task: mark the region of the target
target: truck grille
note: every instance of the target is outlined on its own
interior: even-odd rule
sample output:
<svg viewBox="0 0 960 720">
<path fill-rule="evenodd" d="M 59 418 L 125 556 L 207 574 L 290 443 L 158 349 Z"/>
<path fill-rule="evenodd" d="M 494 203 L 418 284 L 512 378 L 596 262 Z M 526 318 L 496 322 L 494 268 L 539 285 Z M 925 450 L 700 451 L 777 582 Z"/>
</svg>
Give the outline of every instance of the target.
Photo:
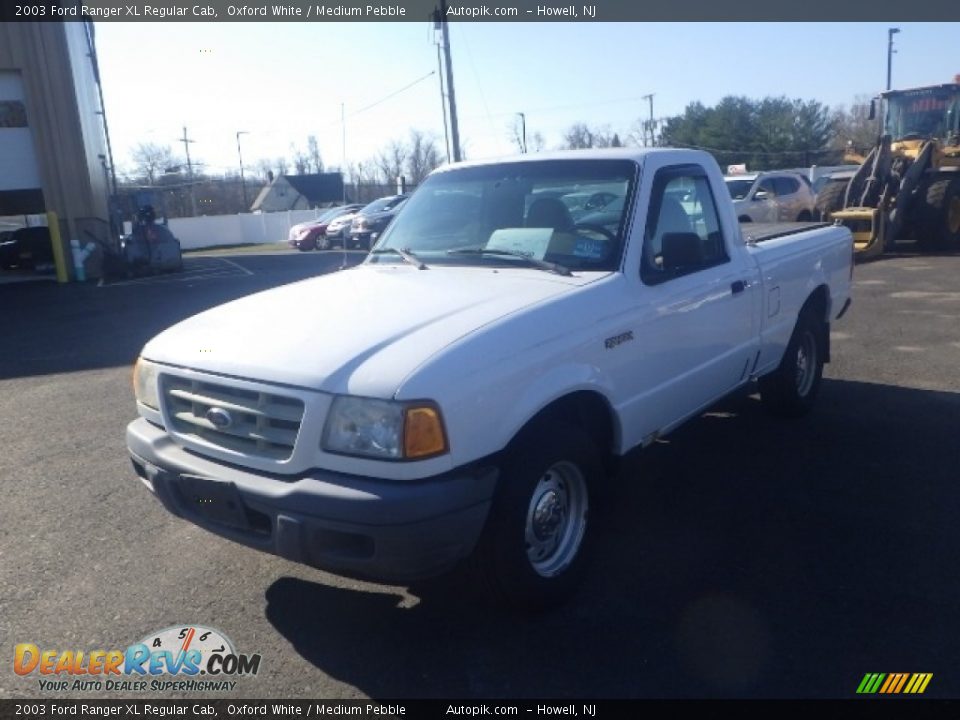
<svg viewBox="0 0 960 720">
<path fill-rule="evenodd" d="M 292 454 L 304 412 L 304 403 L 298 399 L 276 394 L 243 389 L 230 386 L 166 375 L 162 385 L 167 414 L 175 431 L 188 438 L 236 452 L 277 461 L 287 460 Z M 215 407 L 229 414 L 231 422 L 226 427 L 218 427 L 208 417 L 208 412 Z"/>
</svg>

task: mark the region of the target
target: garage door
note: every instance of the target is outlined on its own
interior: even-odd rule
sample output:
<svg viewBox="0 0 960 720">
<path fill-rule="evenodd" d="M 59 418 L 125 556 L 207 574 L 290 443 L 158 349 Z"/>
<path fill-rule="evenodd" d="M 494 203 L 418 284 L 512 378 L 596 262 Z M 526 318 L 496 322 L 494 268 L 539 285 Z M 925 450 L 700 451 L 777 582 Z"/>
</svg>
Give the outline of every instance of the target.
<svg viewBox="0 0 960 720">
<path fill-rule="evenodd" d="M 21 216 L 45 212 L 34 140 L 29 126 L 21 76 L 18 71 L 0 71 L 0 216 Z"/>
</svg>

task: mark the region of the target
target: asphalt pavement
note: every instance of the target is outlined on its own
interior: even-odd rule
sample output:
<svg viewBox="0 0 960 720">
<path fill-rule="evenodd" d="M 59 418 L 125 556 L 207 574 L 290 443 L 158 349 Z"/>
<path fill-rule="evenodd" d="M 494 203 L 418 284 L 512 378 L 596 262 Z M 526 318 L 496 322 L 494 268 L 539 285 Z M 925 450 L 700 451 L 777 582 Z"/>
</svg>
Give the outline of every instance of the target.
<svg viewBox="0 0 960 720">
<path fill-rule="evenodd" d="M 119 650 L 162 628 L 194 623 L 223 631 L 241 652 L 262 654 L 259 675 L 240 679 L 231 697 L 362 698 L 851 697 L 866 672 L 932 672 L 927 696 L 960 697 L 960 606 L 958 469 L 960 465 L 960 256 L 894 256 L 856 267 L 854 305 L 833 330 L 833 363 L 828 367 L 815 412 L 800 421 L 773 420 L 762 412 L 755 394 L 732 397 L 654 446 L 627 459 L 616 479 L 618 501 L 599 519 L 594 561 L 583 588 L 570 603 L 548 614 L 530 617 L 497 612 L 480 602 L 466 579 L 457 575 L 408 588 L 349 581 L 231 543 L 168 514 L 133 474 L 124 444 L 124 427 L 134 416 L 130 366 L 146 340 L 175 321 L 230 299 L 339 268 L 343 253 L 290 253 L 187 258 L 187 273 L 101 287 L 35 283 L 0 286 L 0 643 L 0 697 L 116 697 L 108 692 L 43 693 L 36 676 L 18 677 L 10 664 L 15 643 L 34 643 L 42 649 Z M 322 308 L 299 308 L 277 321 L 304 329 Z"/>
</svg>

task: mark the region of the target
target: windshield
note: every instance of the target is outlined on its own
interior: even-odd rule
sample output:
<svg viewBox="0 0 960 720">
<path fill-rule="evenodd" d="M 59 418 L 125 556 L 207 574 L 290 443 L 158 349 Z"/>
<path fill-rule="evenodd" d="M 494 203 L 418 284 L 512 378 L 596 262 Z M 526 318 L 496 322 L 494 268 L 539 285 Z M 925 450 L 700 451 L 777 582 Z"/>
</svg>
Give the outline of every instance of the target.
<svg viewBox="0 0 960 720">
<path fill-rule="evenodd" d="M 339 207 L 334 207 L 320 215 L 316 222 L 328 221 L 350 210 L 346 210 L 341 206 Z"/>
<path fill-rule="evenodd" d="M 367 215 L 388 210 L 399 204 L 405 200 L 406 196 L 393 196 L 391 197 L 381 198 L 370 203 L 362 209 L 361 214 Z"/>
<path fill-rule="evenodd" d="M 524 162 L 470 167 L 437 173 L 424 182 L 384 234 L 377 248 L 404 249 L 429 264 L 521 266 L 525 258 L 556 263 L 571 270 L 617 270 L 623 245 L 624 221 L 637 166 L 630 160 L 563 160 Z M 385 253 L 371 256 L 370 262 L 402 262 L 395 254 Z M 603 213 L 593 210 L 602 201 Z"/>
<path fill-rule="evenodd" d="M 885 126 L 885 133 L 890 135 L 893 140 L 935 137 L 944 138 L 957 129 L 957 115 L 960 104 L 960 88 L 946 87 L 939 87 L 908 91 L 887 97 L 887 112 Z"/>
<path fill-rule="evenodd" d="M 751 188 L 754 184 L 754 180 L 736 179 L 730 180 L 729 178 L 726 183 L 730 195 L 733 200 L 741 200 L 746 198 L 749 193 Z"/>
</svg>

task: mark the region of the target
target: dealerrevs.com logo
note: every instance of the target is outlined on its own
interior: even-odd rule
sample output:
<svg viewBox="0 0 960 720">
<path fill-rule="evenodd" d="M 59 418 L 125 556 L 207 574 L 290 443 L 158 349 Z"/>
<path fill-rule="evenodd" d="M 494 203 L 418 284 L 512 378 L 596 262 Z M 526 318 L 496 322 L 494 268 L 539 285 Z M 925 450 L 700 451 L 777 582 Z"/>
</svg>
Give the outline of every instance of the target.
<svg viewBox="0 0 960 720">
<path fill-rule="evenodd" d="M 14 652 L 14 672 L 23 677 L 36 676 L 41 692 L 82 691 L 132 692 L 139 691 L 232 691 L 237 684 L 237 677 L 256 676 L 260 669 L 261 655 L 237 653 L 231 641 L 222 633 L 214 629 L 196 625 L 172 626 L 151 634 L 122 650 L 71 650 L 43 649 L 32 643 L 17 643 Z"/>
</svg>

